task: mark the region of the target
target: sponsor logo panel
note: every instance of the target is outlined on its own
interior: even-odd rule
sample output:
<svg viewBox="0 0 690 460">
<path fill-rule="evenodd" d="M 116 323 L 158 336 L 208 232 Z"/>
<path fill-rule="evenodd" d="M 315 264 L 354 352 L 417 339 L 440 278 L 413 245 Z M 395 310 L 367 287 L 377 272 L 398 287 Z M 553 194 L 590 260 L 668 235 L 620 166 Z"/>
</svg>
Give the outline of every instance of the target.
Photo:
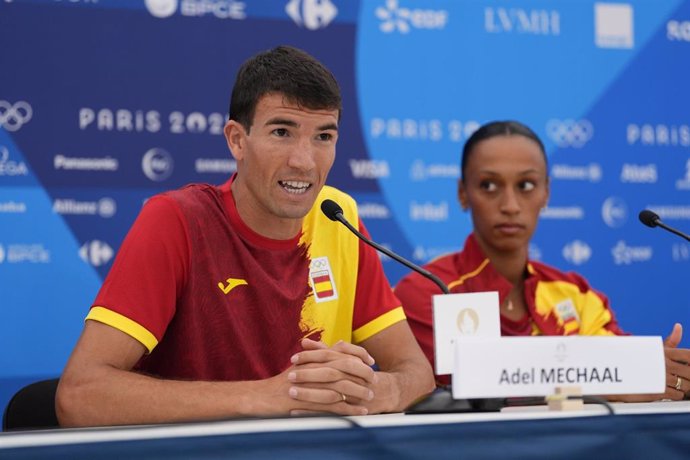
<svg viewBox="0 0 690 460">
<path fill-rule="evenodd" d="M 685 166 L 685 172 L 684 176 L 676 181 L 675 185 L 677 190 L 690 190 L 690 159 L 687 159 Z"/>
<path fill-rule="evenodd" d="M 629 145 L 633 146 L 637 145 L 642 146 L 675 146 L 690 147 L 690 125 L 686 124 L 642 123 L 628 123 L 626 130 L 626 140 Z"/>
<path fill-rule="evenodd" d="M 427 164 L 421 160 L 415 160 L 410 167 L 410 179 L 413 181 L 424 181 L 428 179 L 447 178 L 456 180 L 461 176 L 460 166 L 457 164 Z"/>
<path fill-rule="evenodd" d="M 386 219 L 391 218 L 392 214 L 388 207 L 378 203 L 374 203 L 366 202 L 358 205 L 358 213 L 361 218 L 366 219 Z"/>
<path fill-rule="evenodd" d="M 447 201 L 443 201 L 438 203 L 427 202 L 419 203 L 415 201 L 411 201 L 409 209 L 409 216 L 412 221 L 425 221 L 438 222 L 447 221 L 449 217 L 449 206 Z"/>
<path fill-rule="evenodd" d="M 108 263 L 114 255 L 114 250 L 109 244 L 100 240 L 85 241 L 79 250 L 79 257 L 85 262 L 95 267 L 99 267 Z"/>
<path fill-rule="evenodd" d="M 353 177 L 359 179 L 375 179 L 389 177 L 390 175 L 390 168 L 388 162 L 384 160 L 353 159 L 350 159 L 349 164 L 351 171 Z"/>
<path fill-rule="evenodd" d="M 656 164 L 649 164 L 643 165 L 624 163 L 621 170 L 620 179 L 621 183 L 645 183 L 652 184 L 656 183 L 658 179 L 657 166 Z"/>
<path fill-rule="evenodd" d="M 214 173 L 233 174 L 237 169 L 237 162 L 234 160 L 226 158 L 197 158 L 195 161 L 195 172 L 200 173 Z"/>
<path fill-rule="evenodd" d="M 110 218 L 114 216 L 117 210 L 117 205 L 115 200 L 109 197 L 105 197 L 97 201 L 81 201 L 69 198 L 56 198 L 53 203 L 53 212 L 57 214 L 66 215 L 84 215 L 99 216 L 103 218 Z"/>
<path fill-rule="evenodd" d="M 449 14 L 447 10 L 442 10 L 411 8 L 406 7 L 404 1 L 392 0 L 386 0 L 384 5 L 376 8 L 374 14 L 380 20 L 379 30 L 385 34 L 394 33 L 407 34 L 415 30 L 441 30 L 445 28 L 448 21 Z"/>
<path fill-rule="evenodd" d="M 594 4 L 595 45 L 600 48 L 623 49 L 630 49 L 634 47 L 634 11 L 632 5 L 625 3 L 607 3 L 599 2 Z"/>
<path fill-rule="evenodd" d="M 53 166 L 55 170 L 82 171 L 116 172 L 119 168 L 119 160 L 110 156 L 102 157 L 75 157 L 59 154 L 54 156 L 53 161 Z"/>
<path fill-rule="evenodd" d="M 22 161 L 16 161 L 11 158 L 9 149 L 4 145 L 0 145 L 0 176 L 8 176 L 12 177 L 17 176 L 27 176 L 29 172 L 26 163 Z"/>
<path fill-rule="evenodd" d="M 9 132 L 14 132 L 18 131 L 32 119 L 33 113 L 32 106 L 27 102 L 22 100 L 13 103 L 5 100 L 0 100 L 0 126 Z"/>
<path fill-rule="evenodd" d="M 587 262 L 592 257 L 592 249 L 587 243 L 580 240 L 575 240 L 563 246 L 562 255 L 566 260 L 575 265 L 581 265 Z"/>
<path fill-rule="evenodd" d="M 486 32 L 497 34 L 502 33 L 525 34 L 543 36 L 560 36 L 561 24 L 560 14 L 558 10 L 491 7 L 484 8 L 484 28 Z"/>
<path fill-rule="evenodd" d="M 597 163 L 591 163 L 588 165 L 582 166 L 578 166 L 563 164 L 556 164 L 552 165 L 550 175 L 552 179 L 567 180 L 588 181 L 594 183 L 600 182 L 602 178 L 603 174 L 601 166 Z"/>
<path fill-rule="evenodd" d="M 620 227 L 626 223 L 628 214 L 628 208 L 626 203 L 622 198 L 612 196 L 608 198 L 603 202 L 601 211 L 602 219 L 609 227 L 614 228 Z"/>
<path fill-rule="evenodd" d="M 290 0 L 286 5 L 285 10 L 288 15 L 298 26 L 303 27 L 309 30 L 317 30 L 327 27 L 335 18 L 338 12 L 337 8 L 331 0 Z"/>
<path fill-rule="evenodd" d="M 151 15 L 158 18 L 163 19 L 170 17 L 175 14 L 178 10 L 182 16 L 195 17 L 211 16 L 220 19 L 228 19 L 241 20 L 246 18 L 246 3 L 234 0 L 145 0 L 145 5 Z"/>
<path fill-rule="evenodd" d="M 668 33 L 666 35 L 668 40 L 673 41 L 679 41 L 690 42 L 690 21 L 686 20 L 671 20 L 667 22 L 666 32 Z"/>
<path fill-rule="evenodd" d="M 51 262 L 51 254 L 49 250 L 45 248 L 43 244 L 38 243 L 32 244 L 24 244 L 10 243 L 8 244 L 0 244 L 0 263 L 17 264 L 27 263 L 34 264 L 45 264 Z"/>
<path fill-rule="evenodd" d="M 543 219 L 560 220 L 580 220 L 584 219 L 584 209 L 579 206 L 548 206 L 542 210 L 539 217 Z"/>
<path fill-rule="evenodd" d="M 156 147 L 149 150 L 142 156 L 142 170 L 147 178 L 155 182 L 160 182 L 169 178 L 172 174 L 174 167 L 174 161 L 171 155 L 164 149 Z"/>
<path fill-rule="evenodd" d="M 612 257 L 615 265 L 630 265 L 634 263 L 650 261 L 653 255 L 653 250 L 651 246 L 629 246 L 625 241 L 621 240 L 611 249 Z"/>
<path fill-rule="evenodd" d="M 420 119 L 392 117 L 388 118 L 374 117 L 369 121 L 369 134 L 374 139 L 417 141 L 428 141 L 437 142 L 447 139 L 453 142 L 464 142 L 482 125 L 476 120 L 454 120 L 443 121 L 439 119 Z"/>
</svg>

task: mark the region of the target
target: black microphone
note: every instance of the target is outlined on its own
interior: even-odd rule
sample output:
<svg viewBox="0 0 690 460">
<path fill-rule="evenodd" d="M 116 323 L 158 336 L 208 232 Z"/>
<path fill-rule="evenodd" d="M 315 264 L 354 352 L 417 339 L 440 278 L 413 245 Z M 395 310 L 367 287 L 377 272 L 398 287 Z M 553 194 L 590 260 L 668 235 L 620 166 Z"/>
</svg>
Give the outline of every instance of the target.
<svg viewBox="0 0 690 460">
<path fill-rule="evenodd" d="M 344 216 L 342 208 L 334 200 L 326 199 L 321 204 L 321 211 L 331 220 L 340 222 L 344 225 L 360 239 L 377 250 L 434 282 L 445 294 L 449 294 L 449 289 L 437 276 L 389 250 L 367 238 L 347 221 Z"/>
<path fill-rule="evenodd" d="M 454 399 L 449 388 L 439 388 L 432 393 L 421 398 L 405 409 L 405 413 L 447 413 L 470 412 L 496 412 L 506 405 L 506 398 Z M 409 261 L 367 238 L 345 219 L 342 208 L 334 200 L 326 199 L 321 204 L 321 210 L 330 220 L 339 221 L 364 242 L 390 257 L 434 282 L 445 295 L 449 293 L 448 287 L 436 276 L 430 272 Z"/>
<path fill-rule="evenodd" d="M 644 209 L 639 214 L 639 218 L 642 223 L 647 226 L 653 228 L 658 226 L 687 240 L 690 241 L 690 236 L 680 231 L 668 226 L 662 222 L 659 216 L 654 212 L 650 210 Z"/>
</svg>

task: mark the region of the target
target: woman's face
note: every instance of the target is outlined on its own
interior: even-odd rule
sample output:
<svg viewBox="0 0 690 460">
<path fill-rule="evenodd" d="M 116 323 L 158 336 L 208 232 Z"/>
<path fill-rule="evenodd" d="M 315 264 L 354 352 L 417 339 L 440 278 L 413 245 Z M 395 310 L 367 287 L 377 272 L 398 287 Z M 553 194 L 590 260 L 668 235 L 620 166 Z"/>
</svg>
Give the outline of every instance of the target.
<svg viewBox="0 0 690 460">
<path fill-rule="evenodd" d="M 494 252 L 512 252 L 526 249 L 536 227 L 540 210 L 548 203 L 549 187 L 544 157 L 538 144 L 530 139 L 521 135 L 501 135 L 484 140 L 475 145 L 467 161 L 464 173 L 464 177 L 459 186 L 459 197 L 462 207 L 471 211 L 475 234 L 482 248 Z"/>
</svg>

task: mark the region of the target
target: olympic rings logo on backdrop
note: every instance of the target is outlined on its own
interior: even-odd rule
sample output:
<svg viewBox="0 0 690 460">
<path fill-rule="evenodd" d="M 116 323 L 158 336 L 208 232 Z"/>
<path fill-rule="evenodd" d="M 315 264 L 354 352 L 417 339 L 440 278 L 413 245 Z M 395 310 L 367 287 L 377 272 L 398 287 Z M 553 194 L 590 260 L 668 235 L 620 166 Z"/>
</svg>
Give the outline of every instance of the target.
<svg viewBox="0 0 690 460">
<path fill-rule="evenodd" d="M 14 104 L 4 100 L 0 100 L 0 127 L 2 127 L 6 130 L 12 132 L 18 131 L 24 125 L 31 120 L 33 113 L 31 105 L 25 101 L 19 101 Z"/>
<path fill-rule="evenodd" d="M 578 120 L 568 119 L 563 120 L 555 119 L 550 119 L 546 125 L 546 131 L 549 138 L 559 147 L 567 147 L 582 148 L 593 136 L 594 130 L 591 122 L 585 119 Z"/>
</svg>

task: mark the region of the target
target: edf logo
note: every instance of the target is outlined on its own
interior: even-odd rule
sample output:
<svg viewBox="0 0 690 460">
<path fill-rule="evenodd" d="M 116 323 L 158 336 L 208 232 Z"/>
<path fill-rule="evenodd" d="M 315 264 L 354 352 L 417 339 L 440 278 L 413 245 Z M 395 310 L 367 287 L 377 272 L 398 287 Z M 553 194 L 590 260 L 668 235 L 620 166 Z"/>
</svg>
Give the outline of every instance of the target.
<svg viewBox="0 0 690 460">
<path fill-rule="evenodd" d="M 288 15 L 297 25 L 305 27 L 310 30 L 315 30 L 327 27 L 336 16 L 338 11 L 334 4 L 329 0 L 290 0 L 284 9 Z"/>
</svg>

